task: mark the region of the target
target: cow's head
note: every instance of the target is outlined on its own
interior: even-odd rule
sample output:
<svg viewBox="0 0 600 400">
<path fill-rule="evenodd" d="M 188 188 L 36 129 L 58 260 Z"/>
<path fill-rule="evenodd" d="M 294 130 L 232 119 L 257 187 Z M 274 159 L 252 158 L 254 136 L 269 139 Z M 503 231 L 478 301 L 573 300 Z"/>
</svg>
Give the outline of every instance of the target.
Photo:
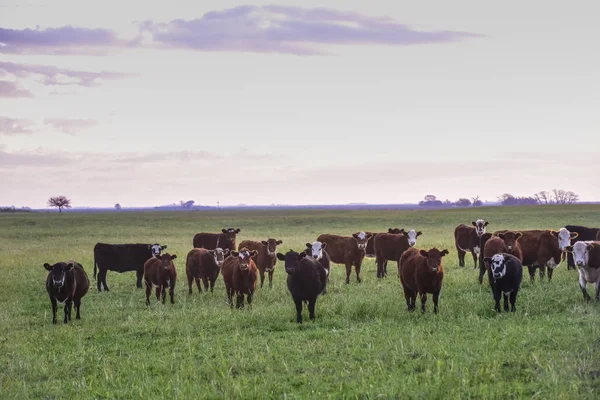
<svg viewBox="0 0 600 400">
<path fill-rule="evenodd" d="M 323 256 L 323 250 L 327 247 L 327 243 L 323 243 L 319 241 L 316 241 L 311 244 L 312 243 L 306 243 L 306 245 L 307 249 L 305 251 L 307 255 L 313 257 L 314 259 L 321 260 Z"/>
<path fill-rule="evenodd" d="M 359 249 L 362 250 L 366 249 L 367 244 L 368 240 L 372 237 L 372 234 L 361 231 L 356 233 L 352 234 L 352 236 L 356 241 Z"/>
<path fill-rule="evenodd" d="M 269 256 L 274 257 L 276 256 L 276 247 L 284 242 L 281 241 L 283 240 L 272 239 L 274 238 L 270 238 L 266 241 L 261 241 L 262 244 L 267 248 L 267 252 Z"/>
<path fill-rule="evenodd" d="M 408 240 L 410 246 L 413 247 L 416 245 L 417 237 L 423 234 L 422 233 L 421 231 L 416 231 L 413 229 L 412 229 L 407 233 L 404 234 L 407 236 Z"/>
<path fill-rule="evenodd" d="M 571 240 L 577 238 L 579 233 L 575 232 L 571 232 L 565 228 L 563 228 L 565 227 L 561 228 L 557 231 L 551 230 L 552 235 L 556 237 L 561 251 L 565 251 L 565 248 L 571 244 Z"/>
<path fill-rule="evenodd" d="M 67 273 L 75 266 L 73 262 L 66 263 L 64 262 L 60 262 L 53 265 L 47 264 L 49 263 L 44 263 L 44 268 L 50 272 L 49 274 L 53 287 L 60 292 L 64 285 L 65 285 Z"/>
<path fill-rule="evenodd" d="M 388 233 L 393 234 L 405 234 L 406 236 L 406 231 L 402 228 L 388 228 Z"/>
<path fill-rule="evenodd" d="M 472 225 L 475 227 L 477 235 L 478 236 L 480 237 L 485 233 L 487 225 L 489 224 L 489 222 L 482 219 L 479 219 L 475 221 L 472 221 Z"/>
<path fill-rule="evenodd" d="M 259 253 L 255 250 L 251 250 L 253 251 L 248 250 L 245 246 L 238 252 L 239 251 L 231 251 L 230 254 L 235 257 L 239 257 L 240 268 L 243 270 L 247 270 L 249 269 L 249 265 L 252 257 L 257 255 Z"/>
<path fill-rule="evenodd" d="M 213 250 L 208 250 L 209 254 L 214 257 L 215 262 L 217 266 L 222 267 L 225 258 L 229 253 L 229 249 L 227 249 L 223 250 L 223 249 L 219 247 Z"/>
<path fill-rule="evenodd" d="M 498 237 L 504 241 L 506 248 L 508 253 L 512 253 L 517 245 L 517 240 L 524 235 L 520 232 L 507 231 L 507 232 L 498 234 Z"/>
<path fill-rule="evenodd" d="M 160 244 L 156 243 L 155 244 L 149 245 L 148 244 L 148 249 L 151 250 L 152 254 L 152 256 L 156 256 L 161 254 L 162 250 L 166 249 L 167 247 L 167 245 L 165 245 L 161 246 Z"/>
<path fill-rule="evenodd" d="M 590 241 L 580 241 L 571 246 L 566 246 L 565 251 L 572 252 L 575 265 L 579 267 L 584 267 L 588 265 L 589 259 L 589 251 L 594 247 L 594 243 Z"/>
<path fill-rule="evenodd" d="M 233 228 L 226 228 L 222 229 L 222 232 L 225 236 L 227 241 L 228 241 L 233 244 L 234 242 L 235 244 L 236 236 L 241 230 L 238 227 L 237 229 Z"/>
<path fill-rule="evenodd" d="M 432 272 L 437 272 L 442 265 L 442 257 L 448 254 L 450 252 L 445 249 L 441 251 L 436 248 L 433 248 L 427 251 L 425 250 L 419 250 L 419 254 L 427 259 L 427 264 L 429 268 Z"/>
<path fill-rule="evenodd" d="M 290 249 L 285 255 L 281 253 L 277 253 L 277 257 L 280 261 L 284 261 L 285 271 L 289 274 L 293 274 L 297 271 L 300 261 L 307 256 L 306 252 L 298 253 Z"/>
<path fill-rule="evenodd" d="M 171 255 L 169 253 L 165 253 L 160 255 L 155 255 L 154 257 L 160 261 L 160 268 L 167 270 L 172 267 L 173 268 L 175 268 L 172 260 L 173 260 L 178 257 L 175 254 Z"/>
<path fill-rule="evenodd" d="M 490 266 L 490 271 L 494 279 L 500 279 L 505 276 L 507 268 L 507 264 L 510 258 L 504 256 L 501 252 L 490 257 L 485 257 L 484 260 L 485 264 Z"/>
</svg>

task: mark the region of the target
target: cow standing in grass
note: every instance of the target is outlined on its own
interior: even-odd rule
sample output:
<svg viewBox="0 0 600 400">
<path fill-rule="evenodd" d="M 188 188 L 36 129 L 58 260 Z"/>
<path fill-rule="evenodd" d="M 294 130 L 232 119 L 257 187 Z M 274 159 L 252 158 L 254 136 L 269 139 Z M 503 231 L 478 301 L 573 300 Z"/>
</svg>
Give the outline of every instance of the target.
<svg viewBox="0 0 600 400">
<path fill-rule="evenodd" d="M 523 273 L 523 267 L 521 262 L 518 258 L 511 254 L 505 253 L 498 253 L 490 257 L 484 257 L 484 262 L 488 269 L 488 277 L 495 303 L 495 310 L 500 313 L 500 299 L 503 295 L 504 303 L 504 311 L 508 312 L 509 308 L 508 302 L 510 296 L 510 311 L 514 313 L 516 299 L 521 285 Z"/>
<path fill-rule="evenodd" d="M 86 295 L 89 289 L 90 283 L 87 275 L 81 264 L 72 260 L 65 262 L 60 262 L 53 265 L 45 263 L 44 267 L 49 273 L 46 280 L 46 288 L 51 301 L 53 317 L 53 324 L 57 323 L 56 312 L 57 314 L 57 302 L 64 303 L 64 323 L 66 324 L 71 318 L 72 305 L 74 304 L 76 309 L 76 319 L 81 319 L 80 312 L 81 299 Z"/>
<path fill-rule="evenodd" d="M 251 307 L 254 291 L 255 293 L 258 277 L 258 269 L 252 257 L 257 255 L 257 250 L 250 251 L 243 247 L 240 251 L 231 251 L 229 256 L 225 259 L 222 269 L 223 278 L 230 307 L 233 308 L 233 296 L 236 295 L 236 308 L 244 308 L 244 296 L 246 296 L 248 306 Z"/>
<path fill-rule="evenodd" d="M 211 233 L 203 232 L 195 234 L 193 238 L 193 248 L 204 248 L 209 250 L 213 250 L 217 248 L 227 249 L 233 252 L 236 248 L 236 239 L 237 235 L 241 230 L 238 228 L 223 228 L 220 233 Z"/>
<path fill-rule="evenodd" d="M 361 283 L 360 272 L 362 262 L 365 256 L 365 250 L 367 242 L 371 235 L 361 231 L 348 236 L 344 236 L 329 234 L 323 234 L 318 237 L 317 241 L 327 244 L 327 251 L 332 262 L 339 264 L 344 264 L 346 268 L 346 284 L 350 284 L 350 278 L 352 267 L 354 264 L 357 282 Z"/>
<path fill-rule="evenodd" d="M 186 273 L 188 280 L 189 294 L 192 294 L 192 285 L 195 280 L 199 293 L 202 292 L 200 281 L 201 279 L 204 285 L 205 291 L 208 291 L 210 282 L 210 291 L 213 292 L 214 286 L 225 258 L 229 254 L 229 250 L 224 250 L 220 248 L 212 250 L 208 250 L 201 248 L 193 248 L 188 254 L 186 260 Z"/>
<path fill-rule="evenodd" d="M 571 246 L 566 247 L 566 251 L 572 253 L 574 262 L 578 269 L 579 273 L 579 284 L 584 298 L 587 302 L 591 300 L 586 287 L 588 283 L 594 284 L 596 290 L 595 293 L 595 299 L 600 301 L 600 241 L 580 241 Z"/>
<path fill-rule="evenodd" d="M 162 303 L 165 304 L 166 290 L 169 289 L 169 292 L 171 304 L 174 304 L 174 293 L 177 276 L 176 269 L 173 260 L 178 257 L 174 254 L 165 253 L 161 255 L 153 257 L 147 260 L 144 266 L 144 278 L 146 286 L 146 305 L 150 306 L 150 297 L 153 287 L 156 288 L 156 296 L 159 301 L 162 297 Z"/>
<path fill-rule="evenodd" d="M 444 275 L 442 258 L 449 253 L 447 249 L 441 250 L 434 248 L 427 251 L 414 248 L 410 248 L 402 254 L 400 261 L 400 280 L 403 287 L 404 295 L 406 300 L 408 311 L 414 311 L 416 307 L 416 300 L 417 294 L 420 295 L 422 312 L 425 312 L 425 306 L 427 298 L 427 293 L 433 294 L 434 313 L 438 313 L 438 303 Z"/>
<path fill-rule="evenodd" d="M 577 225 L 566 225 L 564 228 L 571 233 L 575 233 L 578 235 L 571 238 L 569 245 L 573 246 L 576 242 L 583 241 L 589 241 L 600 240 L 596 237 L 600 234 L 600 228 L 593 228 Z M 567 265 L 569 270 L 577 268 L 574 261 L 573 253 L 567 251 Z"/>
<path fill-rule="evenodd" d="M 261 242 L 249 240 L 244 240 L 239 244 L 238 251 L 246 247 L 249 251 L 256 250 L 258 254 L 253 257 L 259 271 L 260 277 L 260 287 L 263 287 L 266 271 L 268 274 L 269 284 L 269 288 L 272 288 L 273 275 L 277 260 L 276 253 L 277 246 L 282 244 L 284 242 L 273 238 L 269 238 L 265 241 L 261 241 Z"/>
<path fill-rule="evenodd" d="M 483 250 L 483 258 L 489 258 L 500 253 L 508 253 L 518 258 L 521 263 L 523 259 L 522 251 L 518 239 L 522 236 L 521 232 L 506 231 L 495 236 L 494 236 L 487 233 L 482 237 L 491 236 L 485 240 L 485 244 Z M 479 283 L 482 284 L 485 273 L 487 269 L 487 265 L 483 262 L 480 266 Z"/>
<path fill-rule="evenodd" d="M 484 244 L 482 238 L 486 233 L 486 228 L 489 222 L 482 219 L 475 220 L 477 221 L 472 221 L 472 227 L 462 224 L 458 225 L 455 229 L 454 233 L 455 241 L 455 245 L 457 250 L 459 261 L 459 266 L 464 267 L 465 265 L 465 255 L 467 252 L 471 252 L 474 262 L 474 269 L 476 269 L 478 264 L 478 260 L 483 249 Z"/>
<path fill-rule="evenodd" d="M 329 255 L 326 250 L 327 245 L 318 241 L 315 241 L 311 243 L 306 243 L 306 248 L 304 252 L 306 253 L 308 257 L 311 257 L 316 260 L 322 265 L 326 272 L 327 276 L 327 283 L 329 283 L 330 275 L 330 267 L 331 261 Z M 322 293 L 323 295 L 327 293 L 327 287 L 325 287 Z"/>
<path fill-rule="evenodd" d="M 380 233 L 375 239 L 375 246 L 377 270 L 377 278 L 382 278 L 387 276 L 387 261 L 397 261 L 397 270 L 399 270 L 400 264 L 400 258 L 405 251 L 410 248 L 409 238 L 404 234 Z"/>
</svg>

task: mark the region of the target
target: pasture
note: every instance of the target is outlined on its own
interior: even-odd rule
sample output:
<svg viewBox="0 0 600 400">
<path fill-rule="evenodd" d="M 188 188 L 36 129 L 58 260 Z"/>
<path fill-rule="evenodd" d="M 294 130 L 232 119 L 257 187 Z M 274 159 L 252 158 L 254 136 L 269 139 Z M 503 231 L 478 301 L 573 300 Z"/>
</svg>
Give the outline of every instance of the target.
<svg viewBox="0 0 600 400">
<path fill-rule="evenodd" d="M 496 314 L 487 278 L 480 286 L 469 253 L 464 268 L 459 267 L 453 236 L 454 226 L 480 218 L 490 221 L 488 231 L 503 229 L 557 229 L 567 224 L 600 226 L 600 206 L 575 205 L 516 208 L 493 207 L 434 211 L 296 211 L 198 212 L 39 213 L 0 215 L 0 399 L 250 398 L 303 399 L 342 398 L 346 399 L 529 398 L 591 399 L 600 397 L 600 303 L 584 303 L 575 269 L 568 272 L 565 261 L 556 270 L 552 281 L 530 283 L 526 270 L 514 313 Z M 305 308 L 303 324 L 296 324 L 294 303 L 287 290 L 283 263 L 278 261 L 272 289 L 258 287 L 251 310 L 229 310 L 221 274 L 212 293 L 188 295 L 185 262 L 195 232 L 217 232 L 226 227 L 242 228 L 236 240 L 276 238 L 284 241 L 277 251 L 300 250 L 322 232 L 349 235 L 360 230 L 381 232 L 390 227 L 422 230 L 416 248 L 447 248 L 451 253 L 444 258 L 445 275 L 438 316 L 434 314 L 430 295 L 425 312 L 408 313 L 394 262 L 388 262 L 388 278 L 377 280 L 374 259 L 365 258 L 361 274 L 364 282 L 357 284 L 354 269 L 349 286 L 344 284 L 345 267 L 333 263 L 328 293 L 317 300 L 315 323 L 310 322 Z M 111 292 L 97 292 L 93 275 L 93 248 L 96 243 L 167 243 L 167 252 L 179 256 L 175 261 L 178 275 L 174 304 L 159 304 L 153 294 L 151 307 L 146 307 L 144 290 L 135 288 L 135 271 L 121 274 L 109 271 L 107 279 Z M 74 258 L 83 265 L 91 281 L 91 289 L 82 301 L 81 320 L 62 325 L 62 306 L 58 314 L 59 324 L 52 326 L 50 302 L 44 286 L 47 274 L 42 265 Z"/>
</svg>

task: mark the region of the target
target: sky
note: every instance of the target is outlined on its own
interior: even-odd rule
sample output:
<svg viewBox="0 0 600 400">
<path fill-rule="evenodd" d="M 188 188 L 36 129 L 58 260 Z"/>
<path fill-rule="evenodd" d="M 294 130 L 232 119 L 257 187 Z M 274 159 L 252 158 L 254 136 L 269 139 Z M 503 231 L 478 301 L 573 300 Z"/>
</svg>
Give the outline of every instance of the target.
<svg viewBox="0 0 600 400">
<path fill-rule="evenodd" d="M 505 192 L 521 197 L 556 188 L 575 191 L 582 201 L 600 200 L 600 112 L 600 53 L 596 50 L 600 32 L 594 1 L 550 2 L 536 0 L 495 2 L 467 1 L 303 1 L 239 2 L 220 0 L 153 2 L 107 0 L 103 2 L 0 0 L 0 206 L 45 207 L 49 196 L 67 195 L 75 206 L 110 207 L 119 202 L 123 207 L 155 206 L 193 200 L 200 205 L 285 204 L 414 203 L 431 193 L 441 200 L 476 197 L 492 201 Z"/>
</svg>

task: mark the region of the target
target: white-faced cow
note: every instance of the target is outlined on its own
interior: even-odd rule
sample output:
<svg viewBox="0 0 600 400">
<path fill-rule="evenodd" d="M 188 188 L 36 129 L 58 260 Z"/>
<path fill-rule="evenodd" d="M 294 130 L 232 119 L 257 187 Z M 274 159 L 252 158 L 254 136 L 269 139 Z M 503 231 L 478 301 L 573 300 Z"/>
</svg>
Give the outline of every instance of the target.
<svg viewBox="0 0 600 400">
<path fill-rule="evenodd" d="M 488 269 L 488 277 L 495 303 L 495 310 L 501 313 L 500 304 L 500 299 L 503 294 L 504 302 L 504 311 L 509 311 L 509 307 L 508 302 L 510 297 L 510 311 L 514 312 L 517 295 L 521 285 L 523 273 L 523 267 L 521 261 L 516 257 L 511 254 L 505 253 L 498 253 L 490 257 L 484 257 L 484 262 Z"/>
<path fill-rule="evenodd" d="M 368 239 L 373 235 L 361 231 L 348 236 L 344 236 L 329 234 L 323 234 L 318 237 L 317 241 L 327 244 L 327 251 L 332 262 L 339 264 L 344 264 L 346 267 L 346 284 L 350 284 L 350 277 L 352 266 L 355 266 L 357 282 L 361 283 L 360 272 L 362 262 L 365 256 L 365 251 Z"/>
<path fill-rule="evenodd" d="M 472 221 L 472 226 L 468 226 L 464 224 L 461 224 L 456 227 L 454 232 L 455 242 L 459 260 L 459 267 L 465 267 L 465 255 L 467 252 L 471 252 L 474 262 L 474 269 L 476 269 L 478 264 L 478 259 L 482 251 L 484 244 L 482 241 L 482 237 L 486 234 L 486 228 L 489 222 L 482 219 L 477 219 L 476 221 Z"/>
<path fill-rule="evenodd" d="M 591 300 L 586 288 L 588 283 L 594 284 L 596 290 L 595 295 L 595 299 L 600 301 L 600 241 L 578 241 L 573 246 L 569 246 L 565 249 L 573 255 L 574 262 L 579 271 L 579 283 L 584 299 L 588 301 Z"/>
<path fill-rule="evenodd" d="M 327 276 L 327 282 L 329 282 L 330 272 L 330 266 L 331 262 L 330 257 L 326 250 L 327 244 L 316 241 L 310 243 L 306 243 L 306 248 L 304 251 L 308 257 L 311 257 L 316 260 L 322 265 L 326 272 Z M 327 292 L 326 286 L 321 294 L 326 294 Z"/>
<path fill-rule="evenodd" d="M 600 232 L 600 228 L 592 228 L 583 226 L 575 225 L 567 225 L 563 227 L 571 233 L 577 233 L 577 236 L 571 239 L 570 246 L 574 245 L 577 241 L 592 241 L 597 240 L 597 236 Z M 576 268 L 573 258 L 573 254 L 567 251 L 567 265 L 569 270 Z"/>
</svg>

